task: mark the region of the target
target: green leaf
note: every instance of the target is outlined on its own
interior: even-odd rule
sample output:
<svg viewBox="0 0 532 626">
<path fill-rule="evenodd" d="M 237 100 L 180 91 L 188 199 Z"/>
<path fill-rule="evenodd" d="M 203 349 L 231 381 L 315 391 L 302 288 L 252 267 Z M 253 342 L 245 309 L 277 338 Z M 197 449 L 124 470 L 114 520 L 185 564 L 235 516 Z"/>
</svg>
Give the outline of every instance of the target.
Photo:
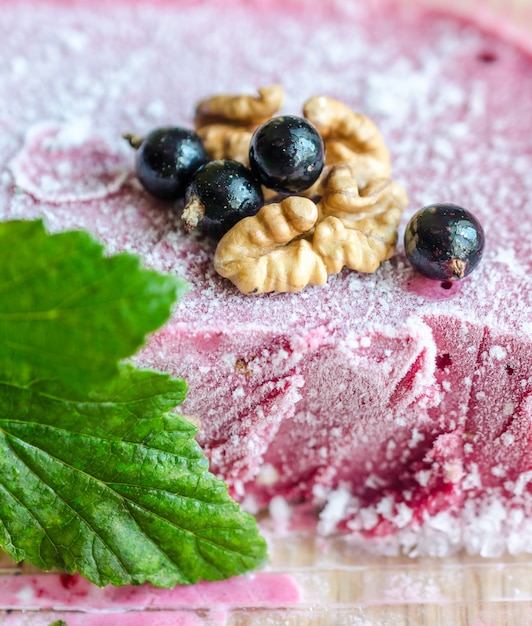
<svg viewBox="0 0 532 626">
<path fill-rule="evenodd" d="M 105 257 L 103 247 L 82 231 L 48 235 L 40 222 L 0 222 L 0 545 L 14 560 L 25 560 L 45 570 L 56 568 L 72 573 L 77 571 L 98 585 L 139 584 L 148 581 L 160 586 L 226 578 L 257 567 L 265 560 L 266 548 L 253 517 L 242 512 L 229 496 L 225 484 L 208 472 L 208 461 L 194 439 L 196 428 L 172 410 L 185 399 L 186 383 L 162 373 L 137 369 L 120 361 L 141 346 L 147 334 L 166 321 L 177 295 L 185 290 L 183 281 L 140 268 L 139 260 L 127 254 Z"/>
<path fill-rule="evenodd" d="M 119 377 L 100 387 L 96 393 L 86 393 L 46 381 L 19 386 L 6 382 L 0 384 L 0 395 L 3 399 L 0 411 L 0 542 L 14 560 L 24 559 L 43 569 L 57 568 L 69 572 L 77 571 L 97 585 L 139 584 L 146 581 L 163 586 L 226 578 L 256 567 L 264 561 L 267 547 L 259 534 L 253 517 L 241 511 L 228 495 L 226 485 L 208 472 L 207 460 L 194 439 L 196 428 L 179 415 L 167 410 L 184 397 L 184 383 L 159 373 L 121 366 Z"/>
<path fill-rule="evenodd" d="M 40 221 L 13 221 L 0 224 L 0 372 L 10 373 L 13 380 L 26 382 L 38 378 L 56 377 L 75 385 L 104 381 L 116 374 L 117 361 L 133 354 L 144 342 L 147 334 L 161 326 L 167 319 L 178 294 L 184 290 L 184 282 L 173 277 L 142 269 L 137 258 L 127 254 L 105 257 L 103 247 L 86 232 L 77 231 L 48 235 Z"/>
</svg>

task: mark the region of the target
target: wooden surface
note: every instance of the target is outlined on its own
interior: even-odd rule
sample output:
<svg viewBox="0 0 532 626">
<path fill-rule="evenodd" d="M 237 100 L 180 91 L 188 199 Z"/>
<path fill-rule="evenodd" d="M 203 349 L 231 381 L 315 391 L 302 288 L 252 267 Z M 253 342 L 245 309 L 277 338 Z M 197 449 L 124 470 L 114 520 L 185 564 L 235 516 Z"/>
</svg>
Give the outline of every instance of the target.
<svg viewBox="0 0 532 626">
<path fill-rule="evenodd" d="M 327 624 L 369 626 L 500 626 L 523 626 L 532 624 L 532 559 L 531 555 L 515 558 L 485 559 L 463 555 L 445 559 L 374 558 L 353 553 L 345 540 L 330 541 L 320 549 L 311 538 L 301 538 L 295 545 L 292 539 L 278 542 L 274 559 L 282 562 L 284 571 L 291 571 L 302 589 L 302 602 L 307 603 L 307 612 L 287 611 L 288 621 L 277 623 L 302 625 Z M 239 624 L 253 624 L 242 619 L 230 623 Z"/>
<path fill-rule="evenodd" d="M 183 615 L 200 618 L 202 624 L 236 626 L 330 626 L 532 626 L 532 555 L 499 559 L 459 556 L 443 559 L 376 558 L 356 552 L 344 538 L 317 543 L 313 537 L 289 536 L 274 541 L 271 550 L 271 564 L 267 570 L 273 573 L 288 573 L 300 590 L 300 600 L 290 606 L 262 606 L 251 599 L 245 607 L 229 607 L 192 606 L 175 614 L 175 626 L 185 625 Z M 0 574 L 13 575 L 19 568 L 6 557 L 0 557 Z M 121 626 L 120 614 L 101 614 L 101 626 Z M 39 625 L 65 617 L 64 613 L 40 612 Z M 36 613 L 31 610 L 27 613 L 19 612 L 21 626 L 35 625 Z M 31 576 L 34 570 L 26 565 L 18 576 Z M 79 614 L 71 614 L 74 626 L 78 623 Z M 160 617 L 169 615 L 165 610 Z M 15 613 L 8 617 L 13 620 Z"/>
</svg>

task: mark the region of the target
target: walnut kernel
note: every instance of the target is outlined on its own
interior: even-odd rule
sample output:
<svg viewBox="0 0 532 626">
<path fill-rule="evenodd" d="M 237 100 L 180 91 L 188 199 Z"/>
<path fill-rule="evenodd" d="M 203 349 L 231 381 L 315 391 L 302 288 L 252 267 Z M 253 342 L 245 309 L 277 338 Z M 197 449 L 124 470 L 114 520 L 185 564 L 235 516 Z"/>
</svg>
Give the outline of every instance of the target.
<svg viewBox="0 0 532 626">
<path fill-rule="evenodd" d="M 258 89 L 259 96 L 223 94 L 217 95 L 202 101 L 197 105 L 195 123 L 197 129 L 209 124 L 218 123 L 249 126 L 259 125 L 274 115 L 282 106 L 284 99 L 284 91 L 281 85 L 275 84 Z"/>
</svg>

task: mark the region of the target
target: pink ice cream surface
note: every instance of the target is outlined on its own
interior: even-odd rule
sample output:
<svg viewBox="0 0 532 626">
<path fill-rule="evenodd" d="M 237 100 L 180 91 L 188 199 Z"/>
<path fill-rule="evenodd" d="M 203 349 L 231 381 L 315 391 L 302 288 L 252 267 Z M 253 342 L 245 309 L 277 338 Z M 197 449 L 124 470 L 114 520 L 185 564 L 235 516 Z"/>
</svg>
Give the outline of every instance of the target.
<svg viewBox="0 0 532 626">
<path fill-rule="evenodd" d="M 181 410 L 200 422 L 199 441 L 211 459 L 211 466 L 249 510 L 255 511 L 272 501 L 307 502 L 321 510 L 320 533 L 342 530 L 375 549 L 444 555 L 461 548 L 483 554 L 532 550 L 532 323 L 531 300 L 532 232 L 532 60 L 525 52 L 467 22 L 434 13 L 371 3 L 315 4 L 310 12 L 296 1 L 275 5 L 258 2 L 231 2 L 222 10 L 214 4 L 189 2 L 172 6 L 112 6 L 103 13 L 87 6 L 11 5 L 2 6 L 0 66 L 0 218 L 44 218 L 51 231 L 85 227 L 106 243 L 110 252 L 125 250 L 141 255 L 147 266 L 185 276 L 191 286 L 167 326 L 152 337 L 136 362 L 185 378 L 191 391 Z M 213 271 L 213 243 L 182 231 L 177 209 L 147 196 L 134 177 L 132 152 L 121 138 L 123 132 L 141 133 L 171 123 L 191 126 L 196 102 L 213 93 L 253 93 L 259 86 L 281 82 L 287 94 L 283 112 L 299 114 L 304 100 L 319 93 L 338 98 L 377 121 L 393 157 L 393 178 L 407 189 L 410 200 L 403 224 L 419 207 L 435 202 L 454 202 L 472 211 L 482 223 L 488 240 L 480 268 L 461 284 L 443 285 L 420 278 L 407 263 L 400 242 L 396 256 L 370 276 L 344 270 L 321 288 L 308 287 L 302 293 L 245 297 Z"/>
<path fill-rule="evenodd" d="M 178 586 L 173 589 L 160 589 L 147 585 L 136 587 L 108 587 L 101 589 L 78 576 L 44 574 L 0 577 L 0 608 L 13 609 L 13 617 L 0 615 L 0 622 L 5 625 L 29 623 L 33 626 L 48 625 L 53 621 L 63 619 L 71 626 L 97 626 L 115 619 L 117 624 L 128 626 L 163 626 L 168 623 L 174 626 L 189 626 L 203 624 L 206 614 L 210 624 L 225 624 L 230 610 L 235 607 L 274 608 L 290 606 L 299 600 L 299 592 L 293 580 L 287 575 L 271 573 L 261 573 L 213 583 L 200 583 L 189 586 Z M 28 612 L 28 618 L 21 617 L 21 609 Z"/>
</svg>

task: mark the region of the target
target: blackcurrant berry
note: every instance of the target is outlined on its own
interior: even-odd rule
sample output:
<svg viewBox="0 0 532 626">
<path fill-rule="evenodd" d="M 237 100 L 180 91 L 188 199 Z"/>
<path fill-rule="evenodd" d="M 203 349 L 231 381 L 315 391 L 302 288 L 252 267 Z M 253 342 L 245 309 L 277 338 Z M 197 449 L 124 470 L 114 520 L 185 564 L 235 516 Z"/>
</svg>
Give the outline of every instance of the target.
<svg viewBox="0 0 532 626">
<path fill-rule="evenodd" d="M 251 140 L 249 156 L 251 169 L 263 185 L 278 192 L 291 193 L 298 193 L 310 187 L 318 178 L 323 168 L 325 152 L 323 141 L 317 129 L 305 118 L 294 116 L 281 116 L 270 119 L 256 130 Z"/>
<path fill-rule="evenodd" d="M 197 228 L 202 232 L 218 239 L 244 217 L 255 215 L 263 204 L 263 196 L 260 184 L 250 170 L 240 163 L 235 161 L 222 159 L 209 162 L 195 172 L 187 189 L 185 199 L 186 204 L 182 216 L 186 231 Z"/>
<path fill-rule="evenodd" d="M 147 191 L 156 197 L 169 200 L 175 200 L 183 197 L 187 185 L 193 173 L 202 165 L 208 161 L 208 157 L 200 138 L 194 131 L 178 127 L 162 127 L 151 131 L 145 138 L 140 138 L 130 135 L 124 135 L 132 146 L 137 148 L 136 159 L 136 171 L 138 179 Z"/>
<path fill-rule="evenodd" d="M 407 225 L 404 238 L 405 252 L 413 267 L 427 278 L 443 281 L 462 279 L 471 273 L 481 260 L 484 248 L 484 234 L 481 225 L 470 212 L 454 204 L 435 204 L 423 208 L 414 214 Z"/>
</svg>

